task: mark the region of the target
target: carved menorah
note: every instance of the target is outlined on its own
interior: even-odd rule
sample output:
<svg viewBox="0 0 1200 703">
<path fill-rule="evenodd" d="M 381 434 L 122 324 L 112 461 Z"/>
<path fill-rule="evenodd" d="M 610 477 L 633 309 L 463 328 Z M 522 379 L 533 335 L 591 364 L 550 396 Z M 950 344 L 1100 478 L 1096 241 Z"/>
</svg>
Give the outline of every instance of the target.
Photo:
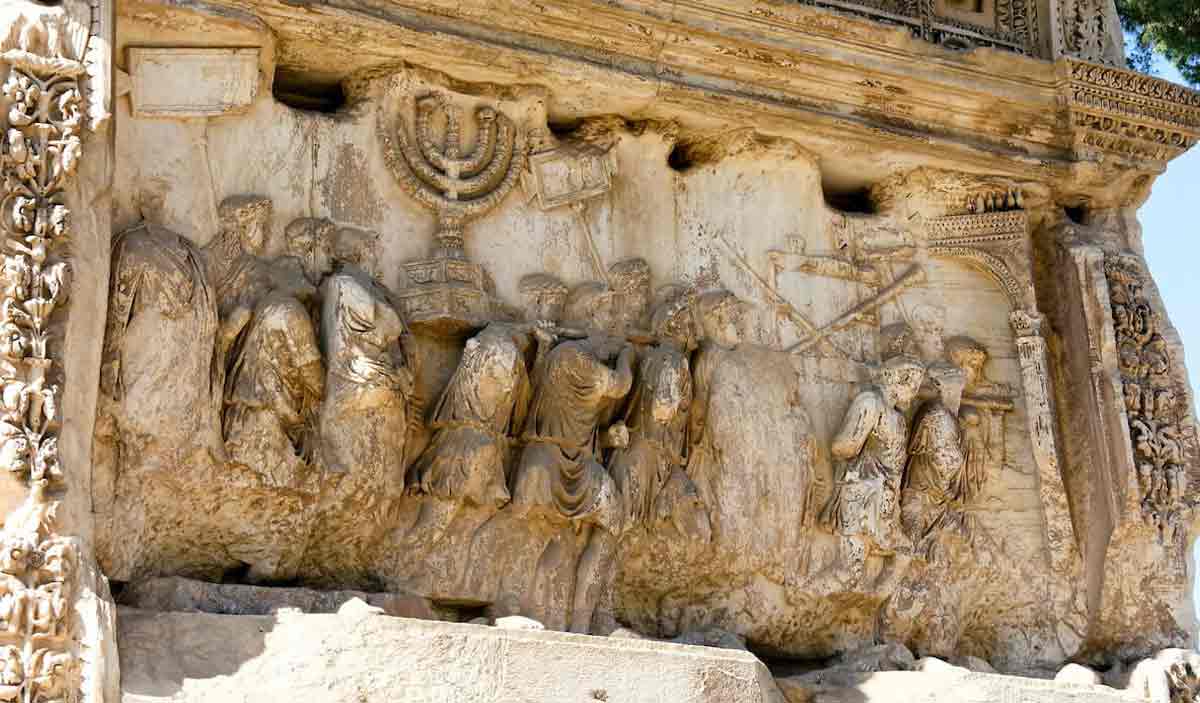
<svg viewBox="0 0 1200 703">
<path fill-rule="evenodd" d="M 466 259 L 463 248 L 464 225 L 497 206 L 517 182 L 526 158 L 526 137 L 507 116 L 490 107 L 480 107 L 475 112 L 477 134 L 473 147 L 465 154 L 462 136 L 463 109 L 435 93 L 416 99 L 414 133 L 410 136 L 402 120 L 393 140 L 390 130 L 380 127 L 386 162 L 406 191 L 437 214 L 438 226 L 435 236 L 438 244 L 433 254 L 435 258 Z M 439 110 L 446 115 L 445 137 L 439 143 L 433 132 L 433 118 Z"/>
</svg>

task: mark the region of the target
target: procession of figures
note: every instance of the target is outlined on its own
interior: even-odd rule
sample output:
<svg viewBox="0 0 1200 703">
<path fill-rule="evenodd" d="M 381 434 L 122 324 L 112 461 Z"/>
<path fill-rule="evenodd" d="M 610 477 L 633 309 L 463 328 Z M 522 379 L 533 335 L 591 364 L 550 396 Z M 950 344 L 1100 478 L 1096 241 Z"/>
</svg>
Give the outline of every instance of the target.
<svg viewBox="0 0 1200 703">
<path fill-rule="evenodd" d="M 521 279 L 522 311 L 463 333 L 457 366 L 436 396 L 423 400 L 415 390 L 423 358 L 392 293 L 374 275 L 374 236 L 322 220 L 300 219 L 286 226 L 287 254 L 270 261 L 262 256 L 273 204 L 264 198 L 237 196 L 220 205 L 221 232 L 204 249 L 158 227 L 141 226 L 122 234 L 115 248 L 104 391 L 122 407 L 121 422 L 127 435 L 162 419 L 153 364 L 169 364 L 170 377 L 203 379 L 208 409 L 185 396 L 172 418 L 202 436 L 206 417 L 218 421 L 224 464 L 230 472 L 253 475 L 258 487 L 316 497 L 355 495 L 362 505 L 385 506 L 414 498 L 422 503 L 406 533 L 436 540 L 463 507 L 508 513 L 519 519 L 573 527 L 585 543 L 576 567 L 570 629 L 586 633 L 611 575 L 617 544 L 632 531 L 675 530 L 679 538 L 707 543 L 713 526 L 689 473 L 722 453 L 705 430 L 713 373 L 738 344 L 745 305 L 729 292 L 670 285 L 652 291 L 650 266 L 636 258 L 609 266 L 606 283 L 586 282 L 570 288 L 553 276 L 536 272 Z M 936 561 L 949 533 L 969 543 L 983 487 L 1002 462 L 1003 415 L 1012 409 L 1011 391 L 985 378 L 986 348 L 967 337 L 942 338 L 937 320 L 888 326 L 872 382 L 854 397 L 832 445 L 837 481 L 819 524 L 845 541 L 852 572 L 870 555 Z M 249 582 L 285 582 L 297 576 L 300 548 L 244 557 Z M 159 344 L 181 353 L 164 355 L 126 341 L 149 323 Z"/>
</svg>

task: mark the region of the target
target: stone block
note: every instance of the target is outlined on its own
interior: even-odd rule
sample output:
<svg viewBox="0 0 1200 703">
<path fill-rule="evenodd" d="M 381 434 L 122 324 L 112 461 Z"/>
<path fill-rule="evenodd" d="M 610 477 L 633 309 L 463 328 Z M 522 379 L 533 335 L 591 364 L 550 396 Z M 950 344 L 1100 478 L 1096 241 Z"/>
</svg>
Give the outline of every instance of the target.
<svg viewBox="0 0 1200 703">
<path fill-rule="evenodd" d="M 1101 686 L 1076 684 L 1020 677 L 970 672 L 956 667 L 957 671 L 852 673 L 839 671 L 830 676 L 818 677 L 811 674 L 778 679 L 778 685 L 788 703 L 1133 703 L 1142 699 L 1130 693 Z"/>
<path fill-rule="evenodd" d="M 308 700 L 324 703 L 549 703 L 607 701 L 626 703 L 784 703 L 766 667 L 750 653 L 639 640 L 605 638 L 540 631 L 525 631 L 398 618 L 282 613 L 275 617 L 153 612 L 121 607 L 118 619 L 124 703 L 242 703 L 281 703 Z"/>
<path fill-rule="evenodd" d="M 254 100 L 259 88 L 259 48 L 226 49 L 222 48 L 130 48 L 129 53 L 129 68 L 133 109 L 135 117 L 210 117 L 242 113 Z"/>
</svg>

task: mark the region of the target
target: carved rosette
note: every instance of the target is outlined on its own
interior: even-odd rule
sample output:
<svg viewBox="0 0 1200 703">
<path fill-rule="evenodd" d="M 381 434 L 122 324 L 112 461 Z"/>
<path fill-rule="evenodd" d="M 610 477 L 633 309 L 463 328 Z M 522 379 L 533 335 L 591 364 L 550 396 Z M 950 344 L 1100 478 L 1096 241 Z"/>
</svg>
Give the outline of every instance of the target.
<svg viewBox="0 0 1200 703">
<path fill-rule="evenodd" d="M 9 37 L 0 44 L 0 59 L 7 70 L 0 92 L 3 110 L 3 135 L 0 141 L 0 227 L 4 231 L 0 255 L 0 467 L 29 486 L 24 505 L 6 517 L 0 536 L 0 700 L 39 703 L 75 701 L 80 697 L 80 664 L 74 632 L 79 557 L 76 539 L 57 533 L 56 514 L 65 479 L 58 455 L 60 412 L 61 351 L 51 347 L 62 336 L 53 332 L 68 290 L 68 266 L 64 260 L 71 222 L 64 192 L 80 161 L 86 112 L 81 83 L 88 76 L 83 57 L 88 48 L 89 29 L 58 8 L 19 3 L 0 13 L 0 26 Z"/>
<path fill-rule="evenodd" d="M 1084 159 L 1105 153 L 1162 166 L 1194 146 L 1200 138 L 1200 93 L 1170 82 L 1127 70 L 1074 59 L 1063 59 L 1060 64 L 1060 95 L 1065 104 L 1076 155 Z"/>
<path fill-rule="evenodd" d="M 1137 501 L 1142 519 L 1157 530 L 1162 542 L 1170 545 L 1183 536 L 1198 503 L 1188 490 L 1191 479 L 1188 467 L 1196 453 L 1194 429 L 1191 425 L 1186 392 L 1180 392 L 1171 353 L 1162 332 L 1163 320 L 1146 293 L 1142 266 L 1135 256 L 1105 255 L 1104 270 L 1108 284 L 1119 370 L 1132 447 L 1138 490 Z"/>
</svg>

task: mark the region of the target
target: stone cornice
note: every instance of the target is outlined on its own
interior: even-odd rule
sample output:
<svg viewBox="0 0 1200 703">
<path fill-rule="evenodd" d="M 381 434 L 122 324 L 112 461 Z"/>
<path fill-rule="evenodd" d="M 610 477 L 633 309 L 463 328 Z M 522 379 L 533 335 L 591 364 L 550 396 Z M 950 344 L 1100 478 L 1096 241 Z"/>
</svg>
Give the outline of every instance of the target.
<svg viewBox="0 0 1200 703">
<path fill-rule="evenodd" d="M 1169 82 L 1127 70 L 1070 59 L 1062 59 L 1059 67 L 1063 75 L 1059 90 L 1067 110 L 1078 156 L 1085 158 L 1097 151 L 1133 159 L 1165 163 L 1191 148 L 1200 138 L 1200 93 Z"/>
<path fill-rule="evenodd" d="M 1149 96 L 1075 77 L 1065 68 L 1082 64 L 1066 58 L 1057 63 L 992 48 L 958 53 L 913 37 L 909 30 L 796 3 L 761 0 L 682 0 L 668 4 L 646 0 L 545 0 L 537 4 L 435 0 L 313 0 L 300 7 L 284 0 L 213 0 L 257 15 L 270 25 L 279 43 L 279 62 L 293 69 L 327 73 L 333 65 L 349 73 L 376 70 L 406 62 L 438 68 L 453 76 L 486 75 L 489 80 L 545 83 L 553 95 L 567 94 L 582 80 L 595 85 L 587 100 L 551 101 L 551 116 L 564 120 L 615 111 L 632 116 L 676 120 L 690 130 L 720 129 L 750 121 L 758 130 L 793 139 L 819 153 L 838 143 L 869 151 L 883 137 L 915 164 L 938 162 L 943 167 L 1065 182 L 1075 177 L 1073 165 L 1083 159 L 1117 171 L 1096 176 L 1096 183 L 1110 183 L 1117 172 L 1160 172 L 1164 163 L 1195 141 L 1191 128 L 1171 131 L 1156 145 L 1159 115 L 1190 121 L 1192 91 L 1151 88 Z M 353 53 L 338 53 L 332 34 L 347 31 L 364 38 Z M 1122 84 L 1159 86 L 1162 82 L 1121 78 Z M 1108 104 L 1118 105 L 1126 117 L 1112 121 Z M 1121 136 L 1122 122 L 1133 124 L 1134 137 Z M 1137 75 L 1104 67 L 1113 76 Z"/>
</svg>

